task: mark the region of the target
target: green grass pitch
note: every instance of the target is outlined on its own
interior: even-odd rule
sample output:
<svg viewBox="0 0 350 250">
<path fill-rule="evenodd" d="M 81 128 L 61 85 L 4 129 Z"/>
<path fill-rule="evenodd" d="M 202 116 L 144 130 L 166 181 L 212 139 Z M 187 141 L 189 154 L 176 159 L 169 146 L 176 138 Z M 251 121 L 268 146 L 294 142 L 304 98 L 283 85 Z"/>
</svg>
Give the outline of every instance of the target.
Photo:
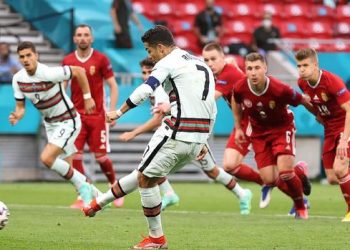
<svg viewBox="0 0 350 250">
<path fill-rule="evenodd" d="M 291 200 L 278 190 L 274 188 L 270 206 L 264 209 L 259 209 L 260 188 L 256 185 L 242 182 L 242 186 L 251 188 L 254 194 L 251 214 L 247 216 L 240 216 L 238 208 L 238 202 L 234 195 L 218 184 L 202 183 L 177 183 L 173 185 L 180 197 L 180 206 L 170 208 L 162 213 L 163 226 L 169 245 L 169 249 L 317 249 L 349 249 L 350 223 L 342 223 L 341 219 L 346 214 L 346 207 L 338 186 L 324 186 L 314 183 L 312 193 L 310 197 L 311 204 L 310 217 L 308 221 L 300 221 L 286 215 L 291 206 Z M 4 230 L 0 230 L 0 249 L 102 249 L 125 249 L 141 240 L 141 235 L 147 235 L 147 227 L 140 204 L 140 199 L 138 191 L 126 197 L 124 208 L 109 208 L 100 213 L 94 218 L 85 218 L 80 211 L 67 208 L 75 197 L 74 188 L 69 183 L 0 183 L 0 200 L 7 204 L 11 213 L 9 223 Z M 97 185 L 103 191 L 107 190 L 107 185 L 101 183 Z"/>
</svg>

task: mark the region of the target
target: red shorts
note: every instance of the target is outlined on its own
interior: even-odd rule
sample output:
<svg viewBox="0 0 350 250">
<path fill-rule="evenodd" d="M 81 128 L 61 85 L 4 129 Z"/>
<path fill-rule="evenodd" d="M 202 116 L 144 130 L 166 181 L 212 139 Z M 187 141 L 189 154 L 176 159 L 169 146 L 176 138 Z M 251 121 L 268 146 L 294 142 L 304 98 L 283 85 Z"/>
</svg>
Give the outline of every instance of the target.
<svg viewBox="0 0 350 250">
<path fill-rule="evenodd" d="M 246 140 L 247 141 L 241 144 L 242 145 L 237 145 L 235 142 L 235 133 L 236 129 L 233 129 L 233 130 L 230 135 L 226 145 L 226 148 L 231 148 L 236 150 L 241 154 L 244 156 L 249 152 L 249 147 L 251 143 L 250 137 L 246 135 L 245 134 Z"/>
<path fill-rule="evenodd" d="M 255 159 L 257 163 L 257 166 L 259 169 L 270 165 L 277 165 L 277 157 L 280 155 L 291 155 L 295 156 L 295 129 L 294 125 L 290 125 L 284 129 L 280 129 L 277 131 L 272 131 L 270 134 L 258 137 L 252 137 L 251 139 L 253 147 L 255 154 Z"/>
<path fill-rule="evenodd" d="M 336 149 L 338 145 L 339 140 L 341 136 L 341 133 L 337 134 L 334 134 L 326 135 L 324 140 L 322 157 L 323 165 L 325 169 L 333 169 L 333 165 L 336 155 Z M 348 156 L 350 159 L 350 150 L 349 148 L 348 150 Z M 350 142 L 348 142 L 349 147 L 350 148 Z"/>
<path fill-rule="evenodd" d="M 89 147 L 90 152 L 97 153 L 107 153 L 109 150 L 108 129 L 107 125 L 105 121 L 105 114 L 101 115 L 81 115 L 82 127 L 80 133 L 75 141 L 75 145 L 78 151 L 83 151 L 85 143 L 87 143 Z"/>
</svg>

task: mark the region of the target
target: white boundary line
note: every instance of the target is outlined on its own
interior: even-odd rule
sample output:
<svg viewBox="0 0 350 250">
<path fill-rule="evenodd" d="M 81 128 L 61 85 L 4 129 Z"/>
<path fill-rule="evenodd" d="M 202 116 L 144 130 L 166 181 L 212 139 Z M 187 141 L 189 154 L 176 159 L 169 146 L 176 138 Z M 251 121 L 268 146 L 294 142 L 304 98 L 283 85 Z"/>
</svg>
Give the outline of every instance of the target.
<svg viewBox="0 0 350 250">
<path fill-rule="evenodd" d="M 195 214 L 210 215 L 235 216 L 242 216 L 242 218 L 245 218 L 251 216 L 258 217 L 256 216 L 262 217 L 266 217 L 270 218 L 277 217 L 282 217 L 286 218 L 288 217 L 292 218 L 294 216 L 289 216 L 286 214 L 255 214 L 253 213 L 247 216 L 243 215 L 241 215 L 237 212 L 231 212 L 209 211 L 193 211 L 181 210 L 179 211 L 167 210 L 162 212 L 162 213 L 169 214 Z M 7 204 L 9 208 L 49 208 L 66 209 L 73 210 L 67 204 L 67 206 L 45 205 L 41 205 L 33 204 L 35 205 L 23 204 Z M 343 218 L 338 216 L 316 215 L 309 215 L 309 218 L 325 219 L 334 220 L 340 220 Z M 142 208 L 138 209 L 117 208 L 109 209 L 111 211 L 117 211 L 136 212 L 140 212 Z"/>
</svg>

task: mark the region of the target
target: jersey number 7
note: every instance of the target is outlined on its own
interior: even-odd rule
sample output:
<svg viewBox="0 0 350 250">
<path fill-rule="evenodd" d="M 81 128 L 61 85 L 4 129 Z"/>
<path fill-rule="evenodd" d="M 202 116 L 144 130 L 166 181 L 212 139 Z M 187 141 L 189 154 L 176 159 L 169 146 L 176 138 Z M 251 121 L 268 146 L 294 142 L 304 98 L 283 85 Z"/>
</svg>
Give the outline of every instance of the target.
<svg viewBox="0 0 350 250">
<path fill-rule="evenodd" d="M 203 66 L 199 65 L 196 64 L 196 66 L 197 70 L 202 71 L 205 73 L 205 82 L 204 89 L 202 95 L 202 100 L 206 100 L 207 98 L 207 97 L 209 90 L 209 73 L 207 69 Z"/>
</svg>

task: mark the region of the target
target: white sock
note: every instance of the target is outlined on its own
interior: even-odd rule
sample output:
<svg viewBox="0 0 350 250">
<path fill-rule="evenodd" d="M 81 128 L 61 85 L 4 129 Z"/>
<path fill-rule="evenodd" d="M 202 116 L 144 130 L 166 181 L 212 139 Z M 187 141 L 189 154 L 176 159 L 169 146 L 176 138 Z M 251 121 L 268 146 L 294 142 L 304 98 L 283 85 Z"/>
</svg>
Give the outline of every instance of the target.
<svg viewBox="0 0 350 250">
<path fill-rule="evenodd" d="M 116 198 L 110 188 L 109 190 L 101 195 L 97 196 L 96 199 L 97 204 L 99 204 L 101 208 L 105 206 L 116 199 Z"/>
<path fill-rule="evenodd" d="M 52 171 L 53 170 L 63 177 L 65 177 L 67 174 L 71 166 L 70 167 L 69 163 L 59 158 L 57 158 L 51 167 Z M 86 177 L 83 175 L 78 171 L 74 169 L 73 170 L 73 174 L 70 180 L 69 178 L 69 181 L 75 186 L 77 190 L 81 187 L 82 184 L 86 182 Z"/>
<path fill-rule="evenodd" d="M 140 191 L 142 205 L 144 209 L 144 214 L 146 209 L 154 208 L 158 206 L 159 212 L 159 214 L 155 216 L 146 216 L 147 221 L 148 223 L 149 231 L 149 235 L 154 238 L 158 238 L 164 235 L 162 229 L 160 212 L 161 206 L 161 198 L 159 189 L 158 185 L 154 187 L 150 188 L 140 188 L 139 186 L 139 193 Z"/>
<path fill-rule="evenodd" d="M 138 178 L 137 180 L 138 174 L 138 170 L 134 170 L 134 171 L 129 174 L 130 175 L 125 176 L 119 180 L 119 183 L 123 191 L 127 194 L 131 193 L 132 192 L 137 189 L 138 185 Z"/>
<path fill-rule="evenodd" d="M 165 196 L 170 196 L 175 194 L 175 192 L 170 183 L 167 178 L 163 183 L 159 185 L 159 188 L 162 196 L 167 195 Z"/>
<path fill-rule="evenodd" d="M 217 168 L 219 169 L 219 173 L 215 180 L 218 182 L 219 182 L 226 186 L 230 183 L 233 177 L 222 169 L 223 168 Z M 236 181 L 236 183 L 233 189 L 230 190 L 240 199 L 245 195 L 245 191 Z"/>
<path fill-rule="evenodd" d="M 128 194 L 134 191 L 138 186 L 138 182 L 137 178 L 138 172 L 137 170 L 132 171 L 129 175 L 125 176 L 119 180 L 119 184 L 122 189 L 125 193 L 126 194 Z M 96 198 L 97 203 L 102 207 L 108 204 L 114 200 L 116 199 L 111 189 L 110 188 L 107 192 L 100 195 Z"/>
<path fill-rule="evenodd" d="M 245 188 L 244 190 L 237 182 L 235 186 L 232 190 L 232 191 L 239 199 L 243 198 L 246 194 Z"/>
</svg>

